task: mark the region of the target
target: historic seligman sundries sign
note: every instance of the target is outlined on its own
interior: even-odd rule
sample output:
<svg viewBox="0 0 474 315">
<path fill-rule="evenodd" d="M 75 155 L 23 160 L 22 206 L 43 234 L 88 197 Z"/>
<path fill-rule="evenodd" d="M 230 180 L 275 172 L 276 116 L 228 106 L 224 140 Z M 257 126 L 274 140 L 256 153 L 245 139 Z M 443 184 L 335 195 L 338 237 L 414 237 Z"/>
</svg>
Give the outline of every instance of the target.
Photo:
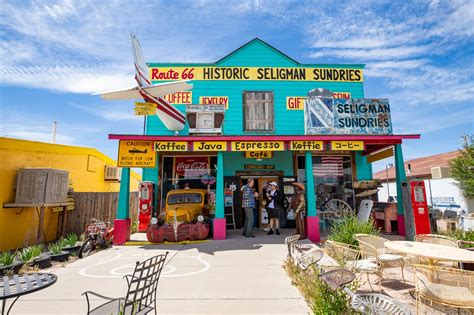
<svg viewBox="0 0 474 315">
<path fill-rule="evenodd" d="M 350 99 L 334 99 L 331 91 L 320 89 L 315 89 L 309 92 L 308 97 L 305 102 L 305 128 L 306 134 L 392 134 L 392 128 L 389 101 L 386 99 L 372 99 L 368 98 Z"/>
</svg>

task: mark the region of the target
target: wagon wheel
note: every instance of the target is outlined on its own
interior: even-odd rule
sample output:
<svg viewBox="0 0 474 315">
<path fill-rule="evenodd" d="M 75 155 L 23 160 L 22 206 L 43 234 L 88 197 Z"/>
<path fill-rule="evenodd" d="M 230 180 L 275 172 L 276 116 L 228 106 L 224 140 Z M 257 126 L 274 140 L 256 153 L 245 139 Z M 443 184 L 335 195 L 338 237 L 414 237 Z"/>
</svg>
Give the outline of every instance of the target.
<svg viewBox="0 0 474 315">
<path fill-rule="evenodd" d="M 343 216 L 346 216 L 352 213 L 352 209 L 349 204 L 348 205 L 345 201 L 338 199 L 331 199 L 325 205 L 327 209 L 334 212 L 334 216 L 335 218 L 339 218 Z"/>
</svg>

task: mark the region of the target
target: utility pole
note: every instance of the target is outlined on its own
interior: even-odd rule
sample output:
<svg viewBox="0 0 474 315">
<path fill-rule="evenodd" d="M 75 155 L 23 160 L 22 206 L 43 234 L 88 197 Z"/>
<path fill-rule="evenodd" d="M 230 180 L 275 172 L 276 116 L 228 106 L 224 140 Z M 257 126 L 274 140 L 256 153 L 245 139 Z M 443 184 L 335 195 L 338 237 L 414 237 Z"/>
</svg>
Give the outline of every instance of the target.
<svg viewBox="0 0 474 315">
<path fill-rule="evenodd" d="M 55 144 L 56 142 L 57 125 L 57 122 L 53 122 L 52 131 L 52 143 Z"/>
</svg>

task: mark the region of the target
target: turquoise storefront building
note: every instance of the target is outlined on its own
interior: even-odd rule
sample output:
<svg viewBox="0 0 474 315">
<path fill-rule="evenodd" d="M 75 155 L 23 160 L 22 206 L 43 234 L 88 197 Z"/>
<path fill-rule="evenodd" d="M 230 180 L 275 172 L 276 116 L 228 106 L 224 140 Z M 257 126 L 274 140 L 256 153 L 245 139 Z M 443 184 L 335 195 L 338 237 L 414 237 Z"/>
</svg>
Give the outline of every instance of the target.
<svg viewBox="0 0 474 315">
<path fill-rule="evenodd" d="M 269 181 L 277 181 L 289 202 L 292 193 L 291 182 L 304 182 L 307 202 L 306 224 L 308 238 L 316 242 L 320 239 L 319 209 L 327 200 L 336 198 L 344 201 L 354 209 L 358 206 L 353 183 L 372 179 L 372 162 L 391 155 L 395 155 L 398 189 L 405 178 L 401 145 L 403 139 L 417 139 L 420 135 L 393 135 L 391 126 L 389 105 L 386 100 L 370 100 L 371 104 L 364 104 L 363 64 L 301 64 L 257 37 L 214 63 L 165 64 L 161 63 L 148 63 L 152 84 L 175 80 L 189 80 L 193 85 L 193 89 L 167 96 L 167 100 L 188 116 L 185 129 L 179 132 L 169 131 L 156 116 L 146 116 L 145 135 L 109 135 L 109 139 L 124 141 L 150 141 L 154 143 L 156 162 L 153 168 L 143 168 L 143 180 L 155 183 L 155 208 L 158 213 L 163 207 L 163 200 L 169 190 L 187 186 L 209 189 L 209 202 L 213 207 L 213 239 L 226 239 L 227 230 L 242 227 L 243 215 L 240 205 L 240 188 L 248 178 L 255 178 L 258 192 L 264 192 Z M 121 191 L 116 226 L 118 244 L 129 238 L 128 197 L 129 168 L 122 168 Z M 264 207 L 260 205 L 258 211 L 258 227 L 265 227 L 267 220 Z M 403 205 L 398 203 L 398 222 L 402 233 L 404 224 Z M 282 225 L 292 226 L 286 219 L 286 213 L 281 214 Z M 317 101 L 313 102 L 311 96 L 319 93 Z"/>
</svg>

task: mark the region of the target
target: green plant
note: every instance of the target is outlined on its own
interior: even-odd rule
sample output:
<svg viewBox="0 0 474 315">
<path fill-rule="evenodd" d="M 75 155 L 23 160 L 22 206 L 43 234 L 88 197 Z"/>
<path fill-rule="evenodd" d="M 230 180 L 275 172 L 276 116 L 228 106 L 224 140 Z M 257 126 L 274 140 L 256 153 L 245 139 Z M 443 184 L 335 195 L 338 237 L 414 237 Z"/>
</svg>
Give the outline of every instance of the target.
<svg viewBox="0 0 474 315">
<path fill-rule="evenodd" d="M 452 177 L 457 181 L 459 186 L 465 197 L 470 199 L 474 198 L 474 173 L 471 168 L 474 168 L 474 146 L 471 142 L 471 144 L 466 144 L 463 149 L 460 150 L 460 155 L 450 161 L 451 171 Z"/>
<path fill-rule="evenodd" d="M 66 239 L 65 239 L 68 246 L 72 246 L 70 247 L 76 246 L 76 244 L 79 238 L 77 234 L 73 233 L 69 233 L 66 235 Z"/>
<path fill-rule="evenodd" d="M 61 254 L 63 248 L 64 243 L 62 239 L 58 241 L 49 245 L 48 248 L 50 252 L 54 255 L 58 255 Z"/>
<path fill-rule="evenodd" d="M 441 231 L 437 234 L 445 235 L 455 239 L 458 240 L 474 243 L 474 230 L 465 231 L 460 229 L 456 229 L 458 230 L 448 231 Z M 461 245 L 463 247 L 472 247 L 472 244 L 467 244 Z"/>
<path fill-rule="evenodd" d="M 29 262 L 40 255 L 42 251 L 43 247 L 42 245 L 34 245 L 23 249 L 18 253 L 18 257 L 24 262 Z"/>
<path fill-rule="evenodd" d="M 132 222 L 131 229 L 131 233 L 137 233 L 138 231 L 138 222 L 139 221 L 135 220 Z"/>
<path fill-rule="evenodd" d="M 365 222 L 359 222 L 355 216 L 348 216 L 343 219 L 335 224 L 331 229 L 328 238 L 330 240 L 355 246 L 358 246 L 358 242 L 355 240 L 354 235 L 359 233 L 363 234 L 378 235 L 379 231 L 374 225 L 372 218 Z"/>
<path fill-rule="evenodd" d="M 326 283 L 320 280 L 318 269 L 312 266 L 306 271 L 304 271 L 299 268 L 290 260 L 285 261 L 284 268 L 291 279 L 293 284 L 298 288 L 312 310 L 313 314 L 344 314 L 353 313 L 350 308 L 349 303 L 349 297 L 341 290 L 334 291 L 329 288 Z"/>
<path fill-rule="evenodd" d="M 14 253 L 8 252 L 10 251 L 6 251 L 0 254 L 0 265 L 4 265 L 7 266 L 12 265 L 12 264 L 17 253 L 16 250 Z"/>
</svg>

